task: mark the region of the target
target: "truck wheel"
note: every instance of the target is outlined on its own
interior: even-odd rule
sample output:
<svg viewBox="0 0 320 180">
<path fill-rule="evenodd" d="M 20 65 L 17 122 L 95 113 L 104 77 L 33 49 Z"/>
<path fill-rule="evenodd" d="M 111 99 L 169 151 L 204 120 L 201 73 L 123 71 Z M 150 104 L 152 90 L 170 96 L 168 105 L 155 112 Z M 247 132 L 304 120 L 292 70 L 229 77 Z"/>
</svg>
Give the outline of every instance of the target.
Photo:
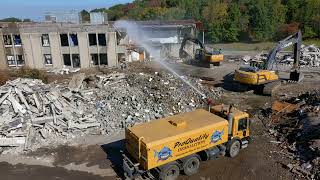
<svg viewBox="0 0 320 180">
<path fill-rule="evenodd" d="M 197 173 L 200 165 L 200 161 L 198 157 L 194 156 L 193 156 L 189 158 L 184 161 L 183 164 L 184 173 L 189 176 L 194 174 Z"/>
<path fill-rule="evenodd" d="M 234 157 L 235 157 L 239 154 L 240 148 L 241 146 L 239 141 L 237 140 L 233 140 L 235 141 L 232 141 L 230 145 L 228 147 L 227 151 L 229 156 L 233 158 Z"/>
<path fill-rule="evenodd" d="M 180 173 L 180 170 L 178 166 L 174 164 L 170 164 L 172 165 L 168 165 L 162 168 L 159 174 L 159 179 L 162 180 L 173 180 L 177 179 Z"/>
</svg>

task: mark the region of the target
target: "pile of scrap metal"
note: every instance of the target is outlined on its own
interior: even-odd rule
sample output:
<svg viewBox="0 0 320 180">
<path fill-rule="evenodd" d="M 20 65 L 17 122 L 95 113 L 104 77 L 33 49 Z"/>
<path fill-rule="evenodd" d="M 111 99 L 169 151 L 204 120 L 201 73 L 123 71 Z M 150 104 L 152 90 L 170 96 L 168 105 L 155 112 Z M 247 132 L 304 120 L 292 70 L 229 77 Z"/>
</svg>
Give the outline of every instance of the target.
<svg viewBox="0 0 320 180">
<path fill-rule="evenodd" d="M 309 179 L 320 179 L 320 91 L 313 91 L 301 95 L 296 98 L 288 99 L 287 102 L 283 102 L 275 101 L 272 106 L 268 114 L 271 119 L 269 123 L 269 133 L 276 139 L 272 142 L 277 144 L 284 150 L 280 152 L 273 152 L 291 159 L 290 164 L 285 164 L 291 172 L 295 173 L 298 176 Z"/>
</svg>

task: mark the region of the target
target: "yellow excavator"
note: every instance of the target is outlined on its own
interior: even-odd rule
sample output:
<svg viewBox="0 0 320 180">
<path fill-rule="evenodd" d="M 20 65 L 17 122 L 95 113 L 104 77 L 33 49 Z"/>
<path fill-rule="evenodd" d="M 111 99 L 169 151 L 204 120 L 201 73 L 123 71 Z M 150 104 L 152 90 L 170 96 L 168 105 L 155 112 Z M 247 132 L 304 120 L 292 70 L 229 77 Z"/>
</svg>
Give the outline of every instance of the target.
<svg viewBox="0 0 320 180">
<path fill-rule="evenodd" d="M 277 72 L 272 69 L 277 63 L 276 58 L 276 54 L 280 51 L 290 46 L 294 46 L 293 50 L 294 58 L 293 66 L 290 73 L 290 80 L 297 82 L 301 80 L 300 68 L 299 64 L 300 56 L 300 51 L 302 38 L 301 31 L 298 32 L 278 42 L 277 46 L 268 54 L 268 58 L 264 61 L 260 60 L 250 62 L 250 67 L 240 67 L 240 69 L 236 70 L 234 76 L 234 81 L 246 86 L 251 89 L 255 90 L 257 93 L 267 95 L 272 95 L 274 89 L 280 85 L 279 76 Z"/>
<path fill-rule="evenodd" d="M 220 66 L 221 61 L 225 60 L 224 59 L 224 55 L 221 52 L 221 50 L 217 50 L 207 51 L 205 47 L 201 41 L 194 37 L 186 36 L 184 36 L 184 38 L 181 44 L 181 46 L 179 50 L 179 57 L 183 59 L 185 59 L 191 56 L 192 55 L 189 55 L 194 53 L 189 53 L 185 51 L 185 47 L 188 41 L 189 41 L 200 46 L 200 48 L 198 49 L 196 49 L 194 57 L 191 57 L 191 63 L 194 64 L 206 67 L 219 66 Z"/>
</svg>

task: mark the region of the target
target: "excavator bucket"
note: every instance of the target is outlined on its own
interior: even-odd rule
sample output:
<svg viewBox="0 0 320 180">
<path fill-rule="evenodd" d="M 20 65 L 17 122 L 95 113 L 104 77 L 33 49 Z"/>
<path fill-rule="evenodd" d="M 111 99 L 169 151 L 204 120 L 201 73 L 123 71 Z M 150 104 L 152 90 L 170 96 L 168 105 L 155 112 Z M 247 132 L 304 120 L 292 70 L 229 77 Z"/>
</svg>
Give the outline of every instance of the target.
<svg viewBox="0 0 320 180">
<path fill-rule="evenodd" d="M 292 71 L 290 74 L 290 79 L 291 81 L 300 82 L 303 78 L 303 76 L 300 72 L 296 71 Z"/>
</svg>

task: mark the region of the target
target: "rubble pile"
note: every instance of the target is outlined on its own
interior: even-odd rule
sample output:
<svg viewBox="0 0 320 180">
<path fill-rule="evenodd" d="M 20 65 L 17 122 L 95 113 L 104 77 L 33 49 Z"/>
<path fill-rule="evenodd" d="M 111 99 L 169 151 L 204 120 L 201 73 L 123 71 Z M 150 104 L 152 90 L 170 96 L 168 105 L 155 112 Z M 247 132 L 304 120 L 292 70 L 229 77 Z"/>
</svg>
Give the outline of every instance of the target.
<svg viewBox="0 0 320 180">
<path fill-rule="evenodd" d="M 11 147 L 18 146 L 27 149 L 33 149 L 52 144 L 53 142 L 62 143 L 67 139 L 88 134 L 102 134 L 114 132 L 137 123 L 147 122 L 153 119 L 161 118 L 169 115 L 192 110 L 205 104 L 202 98 L 189 87 L 170 74 L 164 73 L 144 74 L 146 73 L 130 73 L 126 74 L 117 72 L 105 75 L 85 76 L 83 73 L 75 74 L 69 84 L 45 84 L 36 79 L 17 79 L 13 81 L 8 81 L 5 85 L 0 87 L 0 147 Z M 221 94 L 221 88 L 209 89 L 203 87 L 198 80 L 192 79 L 193 83 L 211 98 L 218 98 Z"/>
<path fill-rule="evenodd" d="M 282 104 L 282 108 L 273 108 L 273 113 L 270 109 L 268 114 L 272 120 L 269 126 L 269 133 L 275 137 L 276 141 L 272 141 L 278 145 L 284 150 L 280 152 L 275 152 L 289 158 L 291 162 L 286 165 L 291 171 L 301 177 L 309 179 L 320 179 L 320 91 L 314 91 L 303 94 L 296 98 L 289 99 Z M 282 112 L 280 120 L 275 122 L 274 119 L 281 112 Z M 277 107 L 281 107 L 281 105 L 277 105 Z"/>
<path fill-rule="evenodd" d="M 319 48 L 314 45 L 302 45 L 300 51 L 301 52 L 300 57 L 300 65 L 301 65 L 309 67 L 320 67 L 320 48 Z M 269 53 L 261 52 L 254 56 L 249 56 L 247 55 L 242 57 L 242 60 L 246 63 L 248 63 L 252 61 L 263 61 L 267 60 L 268 54 Z M 292 53 L 288 54 L 284 52 L 282 52 L 277 54 L 277 59 L 279 60 L 279 64 L 284 64 L 282 65 L 288 64 L 292 65 L 294 61 Z"/>
</svg>

